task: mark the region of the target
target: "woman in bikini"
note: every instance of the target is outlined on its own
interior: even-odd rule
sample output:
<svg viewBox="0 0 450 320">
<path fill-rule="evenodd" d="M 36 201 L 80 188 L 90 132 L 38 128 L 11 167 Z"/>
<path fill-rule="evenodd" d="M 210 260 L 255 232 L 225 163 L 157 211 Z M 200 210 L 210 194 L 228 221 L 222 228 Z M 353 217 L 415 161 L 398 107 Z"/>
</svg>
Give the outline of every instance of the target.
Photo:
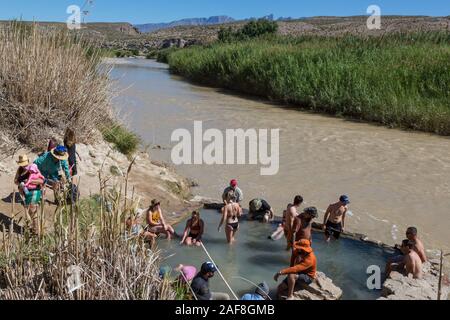
<svg viewBox="0 0 450 320">
<path fill-rule="evenodd" d="M 181 240 L 180 244 L 182 245 L 184 244 L 188 246 L 194 245 L 196 246 L 200 246 L 202 241 L 202 236 L 204 232 L 204 223 L 202 219 L 200 219 L 200 213 L 197 211 L 193 211 L 191 218 L 187 221 L 182 240 Z"/>
<path fill-rule="evenodd" d="M 146 221 L 148 225 L 144 230 L 158 235 L 164 233 L 169 241 L 173 236 L 176 236 L 174 229 L 170 225 L 165 222 L 161 209 L 160 202 L 156 200 L 152 200 L 151 204 L 147 212 L 146 217 Z"/>
<path fill-rule="evenodd" d="M 239 204 L 235 202 L 236 198 L 234 192 L 230 192 L 228 196 L 228 203 L 222 210 L 222 218 L 218 228 L 219 233 L 220 229 L 226 220 L 226 224 L 225 231 L 228 243 L 231 244 L 235 241 L 235 236 L 239 228 L 239 219 L 242 214 L 242 209 Z"/>
</svg>

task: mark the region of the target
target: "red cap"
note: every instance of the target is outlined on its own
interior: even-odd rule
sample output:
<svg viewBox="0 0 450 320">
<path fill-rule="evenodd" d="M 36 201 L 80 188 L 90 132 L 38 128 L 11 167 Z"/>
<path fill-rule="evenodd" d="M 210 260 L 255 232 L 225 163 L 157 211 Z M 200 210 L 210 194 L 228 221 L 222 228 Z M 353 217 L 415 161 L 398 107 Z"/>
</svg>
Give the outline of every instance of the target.
<svg viewBox="0 0 450 320">
<path fill-rule="evenodd" d="M 234 179 L 230 181 L 230 186 L 235 187 L 239 184 L 238 183 L 236 179 Z"/>
</svg>

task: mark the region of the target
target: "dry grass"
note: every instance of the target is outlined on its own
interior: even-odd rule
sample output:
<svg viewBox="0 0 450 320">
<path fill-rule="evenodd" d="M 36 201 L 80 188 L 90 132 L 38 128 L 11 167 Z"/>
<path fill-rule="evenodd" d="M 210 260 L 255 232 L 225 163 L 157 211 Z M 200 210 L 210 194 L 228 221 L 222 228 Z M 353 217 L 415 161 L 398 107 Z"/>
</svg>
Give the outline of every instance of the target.
<svg viewBox="0 0 450 320">
<path fill-rule="evenodd" d="M 0 126 L 12 139 L 31 147 L 42 147 L 53 132 L 60 133 L 68 126 L 76 128 L 77 134 L 82 140 L 88 139 L 92 133 L 92 129 L 104 122 L 106 118 L 112 118 L 112 113 L 110 107 L 110 85 L 107 77 L 109 70 L 105 69 L 100 70 L 98 53 L 82 39 L 76 38 L 63 29 L 53 29 L 45 30 L 33 24 L 26 24 L 19 22 L 13 22 L 0 30 L 0 104 Z"/>
<path fill-rule="evenodd" d="M 140 237 L 126 238 L 125 220 L 130 214 L 134 214 L 137 203 L 132 196 L 127 196 L 126 183 L 124 188 L 108 185 L 109 178 L 105 178 L 100 175 L 101 189 L 97 200 L 91 199 L 88 204 L 84 203 L 73 205 L 65 204 L 59 207 L 54 218 L 53 231 L 46 235 L 32 237 L 27 230 L 22 234 L 13 234 L 12 221 L 8 232 L 3 232 L 3 242 L 0 255 L 0 299 L 41 300 L 151 300 L 175 299 L 176 295 L 169 280 L 160 280 L 159 275 L 160 254 L 155 248 L 150 248 Z"/>
</svg>

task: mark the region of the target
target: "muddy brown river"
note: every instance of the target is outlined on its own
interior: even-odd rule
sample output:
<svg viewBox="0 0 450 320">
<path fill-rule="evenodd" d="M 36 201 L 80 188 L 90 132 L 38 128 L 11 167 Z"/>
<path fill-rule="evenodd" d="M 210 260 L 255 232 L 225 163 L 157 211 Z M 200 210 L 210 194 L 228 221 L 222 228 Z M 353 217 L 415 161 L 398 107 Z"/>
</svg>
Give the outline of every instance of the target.
<svg viewBox="0 0 450 320">
<path fill-rule="evenodd" d="M 111 74 L 117 88 L 117 96 L 113 102 L 123 116 L 125 122 L 151 146 L 160 145 L 162 149 L 150 149 L 153 159 L 171 163 L 171 149 L 176 143 L 170 141 L 173 130 L 183 128 L 193 131 L 194 121 L 203 121 L 204 130 L 214 128 L 221 130 L 242 128 L 269 129 L 280 128 L 280 166 L 278 174 L 273 176 L 260 176 L 260 165 L 187 165 L 175 166 L 178 172 L 197 181 L 200 185 L 192 191 L 201 196 L 219 198 L 223 189 L 231 178 L 236 178 L 244 192 L 245 203 L 255 197 L 264 197 L 279 214 L 296 194 L 302 194 L 306 201 L 305 206 L 316 206 L 323 210 L 341 194 L 348 194 L 351 199 L 351 213 L 347 221 L 347 230 L 366 234 L 370 237 L 391 244 L 401 241 L 408 226 L 416 226 L 428 249 L 450 249 L 450 139 L 428 134 L 409 132 L 304 112 L 275 105 L 263 100 L 241 96 L 220 90 L 194 85 L 169 73 L 167 66 L 150 60 L 137 59 L 113 60 L 114 68 Z"/>
</svg>

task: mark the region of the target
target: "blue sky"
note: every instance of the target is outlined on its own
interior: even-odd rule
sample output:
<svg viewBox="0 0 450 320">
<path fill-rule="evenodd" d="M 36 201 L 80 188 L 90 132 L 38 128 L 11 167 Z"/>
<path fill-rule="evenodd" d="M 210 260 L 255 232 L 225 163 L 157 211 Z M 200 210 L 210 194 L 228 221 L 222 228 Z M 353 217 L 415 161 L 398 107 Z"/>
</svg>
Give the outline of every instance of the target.
<svg viewBox="0 0 450 320">
<path fill-rule="evenodd" d="M 258 17 L 273 13 L 277 17 L 283 16 L 302 17 L 325 15 L 345 16 L 350 15 L 365 15 L 367 7 L 373 3 L 381 7 L 382 14 L 417 15 L 444 16 L 450 15 L 450 0 L 444 0 L 221 0 L 129 0 L 125 1 L 115 0 L 94 0 L 94 4 L 91 10 L 91 15 L 87 18 L 88 22 L 100 21 L 109 22 L 129 22 L 133 23 L 166 22 L 183 18 L 204 17 L 215 15 L 228 15 L 238 19 L 253 17 Z M 69 5 L 77 5 L 82 6 L 87 0 L 0 0 L 0 20 L 19 18 L 26 20 L 49 21 L 66 21 L 68 16 L 66 10 Z"/>
</svg>

